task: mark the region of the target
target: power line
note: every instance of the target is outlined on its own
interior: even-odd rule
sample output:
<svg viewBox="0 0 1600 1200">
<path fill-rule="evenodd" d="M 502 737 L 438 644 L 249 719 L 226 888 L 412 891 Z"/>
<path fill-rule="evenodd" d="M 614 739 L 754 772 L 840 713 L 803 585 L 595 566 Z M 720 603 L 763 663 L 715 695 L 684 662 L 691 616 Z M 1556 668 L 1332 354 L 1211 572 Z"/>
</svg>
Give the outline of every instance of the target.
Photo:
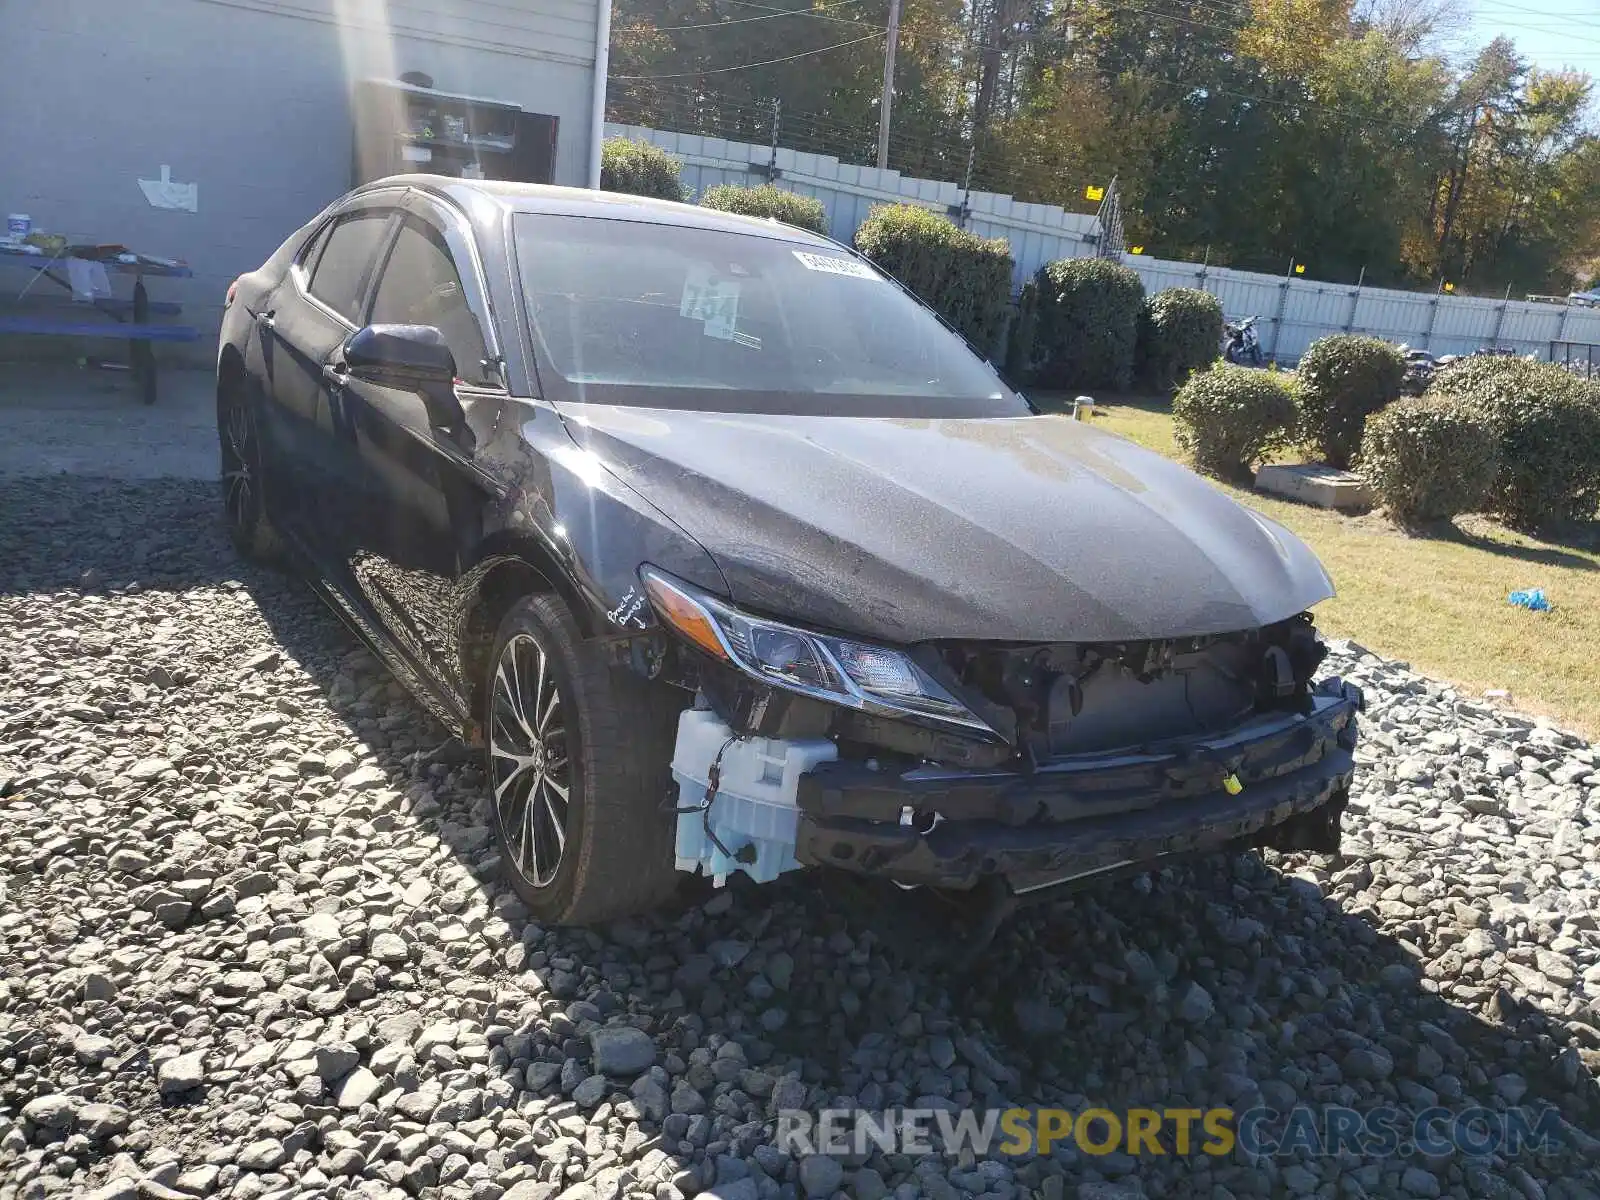
<svg viewBox="0 0 1600 1200">
<path fill-rule="evenodd" d="M 1564 40 L 1582 42 L 1587 44 L 1600 45 L 1600 38 L 1583 36 L 1570 33 L 1564 29 L 1555 29 L 1523 23 L 1519 25 L 1511 25 L 1507 28 L 1511 34 L 1522 32 L 1560 35 Z"/>
<path fill-rule="evenodd" d="M 801 9 L 785 10 L 747 0 L 726 0 L 726 2 L 749 8 L 757 9 L 775 16 L 783 15 L 804 16 L 819 20 L 871 29 L 887 33 L 887 26 L 864 20 L 827 15 L 822 9 Z M 969 33 L 958 32 L 954 40 L 966 43 L 970 48 L 1008 50 L 1025 45 L 1027 40 L 1020 39 L 1014 45 L 1002 46 L 980 42 Z M 859 3 L 861 0 L 844 0 L 843 3 L 825 6 L 830 9 L 843 6 L 847 3 Z"/>
<path fill-rule="evenodd" d="M 875 40 L 883 34 L 879 32 L 859 38 L 786 56 L 757 62 L 740 64 L 731 66 L 657 75 L 613 75 L 608 78 L 621 81 L 645 81 L 658 79 L 695 78 L 706 75 L 721 74 L 779 64 L 794 61 L 830 51 Z"/>
<path fill-rule="evenodd" d="M 1503 9 L 1531 15 L 1541 19 L 1562 21 L 1569 24 L 1600 28 L 1600 22 L 1584 20 L 1578 17 L 1546 10 L 1531 8 L 1504 0 L 1478 0 L 1479 8 Z"/>
<path fill-rule="evenodd" d="M 646 24 L 624 26 L 620 32 L 635 31 L 653 33 L 658 33 L 712 29 L 791 16 L 817 16 L 823 9 L 774 10 L 759 15 L 743 18 L 737 18 L 715 22 L 673 26 L 657 26 Z M 828 9 L 848 7 L 860 3 L 862 0 L 842 0 L 835 4 L 823 6 Z M 847 22 L 855 24 L 864 24 L 861 22 Z"/>
<path fill-rule="evenodd" d="M 828 16 L 824 10 L 844 6 L 844 4 L 829 5 L 818 9 L 779 9 L 769 5 L 755 3 L 750 0 L 727 0 L 727 2 L 743 7 L 761 10 L 774 15 L 783 15 L 806 16 L 821 20 L 867 27 L 886 31 L 887 27 L 856 19 Z M 859 3 L 861 0 L 846 0 L 846 3 Z"/>
<path fill-rule="evenodd" d="M 1186 97 L 1219 95 L 1246 102 L 1301 111 L 1312 110 L 1367 126 L 1381 126 L 1400 131 L 1412 136 L 1425 131 L 1438 114 L 1433 114 L 1416 123 L 1397 121 L 1343 109 L 1307 96 L 1289 99 L 1258 95 L 1206 84 L 1150 79 L 1145 82 L 1155 86 L 1181 89 Z M 771 15 L 803 15 L 873 29 L 874 33 L 861 38 L 781 58 L 729 67 L 651 76 L 611 76 L 618 80 L 648 80 L 690 78 L 783 63 L 871 40 L 887 31 L 883 27 L 859 20 L 830 17 L 815 10 L 781 10 L 749 0 L 728 0 L 741 6 L 765 10 Z M 1233 34 L 1242 27 L 1238 24 L 1224 26 L 1195 19 L 1176 12 L 1144 8 L 1134 4 L 1116 3 L 1107 6 L 1107 10 L 1135 13 L 1157 20 L 1172 21 L 1195 28 Z M 972 48 L 1010 50 L 1026 47 L 1034 38 L 1023 38 L 1008 46 L 996 46 L 967 39 Z M 1190 0 L 1192 6 L 1207 14 L 1214 12 L 1219 0 Z M 1294 78 L 1291 82 L 1304 88 L 1307 80 Z M 1230 16 L 1243 16 L 1235 10 Z"/>
</svg>

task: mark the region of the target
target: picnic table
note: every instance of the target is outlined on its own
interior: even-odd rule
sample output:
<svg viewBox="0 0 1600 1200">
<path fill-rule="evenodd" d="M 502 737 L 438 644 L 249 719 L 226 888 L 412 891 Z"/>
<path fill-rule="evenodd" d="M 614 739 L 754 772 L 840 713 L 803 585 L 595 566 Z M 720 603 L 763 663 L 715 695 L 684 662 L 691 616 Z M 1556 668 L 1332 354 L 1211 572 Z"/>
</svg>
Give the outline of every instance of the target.
<svg viewBox="0 0 1600 1200">
<path fill-rule="evenodd" d="M 95 314 L 113 319 L 109 322 L 79 319 L 79 313 L 55 308 L 36 314 L 0 315 L 0 334 L 125 339 L 129 345 L 127 367 L 134 376 L 145 404 L 153 404 L 157 396 L 157 371 L 152 342 L 184 342 L 198 340 L 200 332 L 192 326 L 151 323 L 151 315 L 176 316 L 182 311 L 177 303 L 150 300 L 144 281 L 146 277 L 191 277 L 193 272 L 182 262 L 132 252 L 119 245 L 63 245 L 55 251 L 28 243 L 0 241 L 0 265 L 31 269 L 32 275 L 15 297 L 24 300 L 41 281 L 73 293 L 72 283 L 65 273 L 71 259 L 101 264 L 108 273 L 134 276 L 131 300 L 100 296 L 82 305 L 83 315 Z"/>
</svg>

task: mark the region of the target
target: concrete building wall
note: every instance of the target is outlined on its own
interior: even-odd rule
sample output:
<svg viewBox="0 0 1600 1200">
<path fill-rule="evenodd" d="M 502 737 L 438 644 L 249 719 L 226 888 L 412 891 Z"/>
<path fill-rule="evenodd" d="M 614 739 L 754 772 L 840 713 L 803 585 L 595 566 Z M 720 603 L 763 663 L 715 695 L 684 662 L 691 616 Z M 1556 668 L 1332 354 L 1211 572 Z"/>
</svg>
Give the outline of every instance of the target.
<svg viewBox="0 0 1600 1200">
<path fill-rule="evenodd" d="M 348 84 L 357 79 L 426 71 L 440 90 L 502 100 L 560 118 L 556 182 L 580 186 L 586 181 L 597 0 L 3 0 L 5 32 L 0 51 L 0 212 L 28 212 L 36 226 L 78 240 L 119 242 L 141 251 L 187 260 L 195 279 L 151 282 L 152 295 L 184 303 L 184 321 L 214 333 L 227 282 L 265 259 L 286 235 L 351 186 L 352 136 Z M 162 210 L 149 205 L 137 180 L 159 178 L 164 164 L 175 181 L 198 184 L 198 212 Z M 13 296 L 27 277 L 10 268 L 0 270 L 0 296 Z"/>
</svg>

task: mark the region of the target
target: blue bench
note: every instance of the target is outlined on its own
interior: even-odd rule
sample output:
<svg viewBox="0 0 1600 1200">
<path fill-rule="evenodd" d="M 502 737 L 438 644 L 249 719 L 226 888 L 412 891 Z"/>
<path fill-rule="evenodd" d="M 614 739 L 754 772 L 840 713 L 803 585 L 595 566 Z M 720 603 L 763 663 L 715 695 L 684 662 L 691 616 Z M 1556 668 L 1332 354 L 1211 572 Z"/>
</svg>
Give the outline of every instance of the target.
<svg viewBox="0 0 1600 1200">
<path fill-rule="evenodd" d="M 186 342 L 199 340 L 199 330 L 191 326 L 138 324 L 124 322 L 113 324 L 64 320 L 30 316 L 0 316 L 0 333 L 48 336 L 96 337 L 123 340 Z"/>
<path fill-rule="evenodd" d="M 128 342 L 128 367 L 137 379 L 144 403 L 154 404 L 157 391 L 157 370 L 152 342 L 192 342 L 200 339 L 200 331 L 192 326 L 151 324 L 150 315 L 177 315 L 182 311 L 178 303 L 150 300 L 144 282 L 144 276 L 191 277 L 192 271 L 183 263 L 123 253 L 113 256 L 93 254 L 110 272 L 131 274 L 135 277 L 132 299 L 99 298 L 87 312 L 97 312 L 113 319 L 109 323 L 80 320 L 70 309 L 60 315 L 26 315 L 0 316 L 0 334 L 116 339 Z M 59 274 L 59 253 L 47 256 L 30 247 L 0 242 L 0 265 L 21 266 L 61 289 L 72 291 L 70 281 Z"/>
<path fill-rule="evenodd" d="M 131 315 L 134 309 L 133 299 L 107 298 L 94 300 L 94 307 L 99 310 L 117 316 Z M 174 316 L 181 314 L 182 305 L 169 301 L 153 301 L 148 301 L 148 313 L 157 315 Z"/>
</svg>

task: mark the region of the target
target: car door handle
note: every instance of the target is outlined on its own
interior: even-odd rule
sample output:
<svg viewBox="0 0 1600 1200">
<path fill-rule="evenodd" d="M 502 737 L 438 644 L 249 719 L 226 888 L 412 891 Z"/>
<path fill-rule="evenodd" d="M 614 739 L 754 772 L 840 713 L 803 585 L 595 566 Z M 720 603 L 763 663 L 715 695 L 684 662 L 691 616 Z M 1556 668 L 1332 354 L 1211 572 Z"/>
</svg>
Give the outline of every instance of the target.
<svg viewBox="0 0 1600 1200">
<path fill-rule="evenodd" d="M 275 323 L 275 310 L 269 310 L 261 313 L 255 314 L 255 320 L 260 329 L 264 331 L 270 331 L 274 329 Z"/>
<path fill-rule="evenodd" d="M 322 371 L 323 378 L 329 385 L 340 388 L 344 387 L 349 381 L 350 374 L 348 365 L 342 362 L 325 364 Z"/>
</svg>

